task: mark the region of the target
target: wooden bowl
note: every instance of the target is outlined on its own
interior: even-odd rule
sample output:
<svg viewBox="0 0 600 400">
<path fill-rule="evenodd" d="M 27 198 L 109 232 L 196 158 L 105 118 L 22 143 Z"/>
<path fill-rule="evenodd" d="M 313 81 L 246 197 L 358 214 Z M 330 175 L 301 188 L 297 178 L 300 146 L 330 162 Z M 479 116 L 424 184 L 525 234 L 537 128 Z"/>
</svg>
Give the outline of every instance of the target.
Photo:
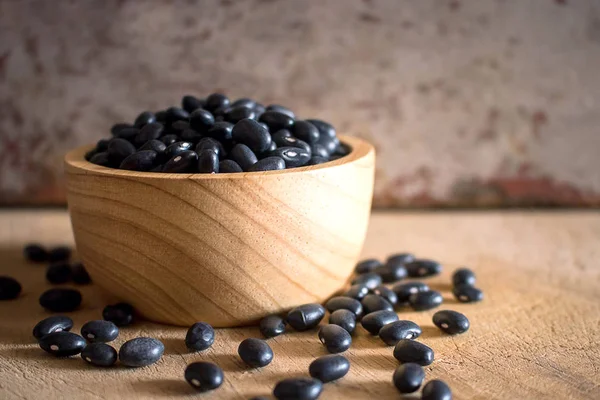
<svg viewBox="0 0 600 400">
<path fill-rule="evenodd" d="M 73 150 L 65 156 L 68 202 L 77 249 L 94 282 L 134 306 L 137 311 L 148 319 L 165 323 L 188 326 L 201 320 L 219 328 L 247 325 L 270 313 L 278 313 L 304 303 L 323 301 L 343 286 L 350 275 L 361 251 L 367 228 L 373 191 L 374 169 L 374 148 L 358 138 L 340 137 L 352 150 L 349 155 L 325 164 L 280 171 L 225 174 L 170 174 L 124 171 L 91 164 L 83 158 L 89 146 Z"/>
</svg>

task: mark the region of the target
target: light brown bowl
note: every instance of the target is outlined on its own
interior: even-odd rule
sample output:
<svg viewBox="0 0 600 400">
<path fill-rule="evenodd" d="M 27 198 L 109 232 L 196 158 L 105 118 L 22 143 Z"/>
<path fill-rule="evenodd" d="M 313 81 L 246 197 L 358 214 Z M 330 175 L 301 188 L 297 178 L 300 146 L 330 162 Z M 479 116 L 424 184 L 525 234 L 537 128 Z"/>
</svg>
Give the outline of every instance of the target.
<svg viewBox="0 0 600 400">
<path fill-rule="evenodd" d="M 146 318 L 159 322 L 188 326 L 201 320 L 218 328 L 251 324 L 266 314 L 281 312 L 297 305 L 324 300 L 345 284 L 361 251 L 367 227 L 373 190 L 374 168 L 374 151 L 371 145 L 357 138 L 340 137 L 352 150 L 348 156 L 325 164 L 280 171 L 225 174 L 173 174 L 134 172 L 107 168 L 89 163 L 83 158 L 89 146 L 73 150 L 65 156 L 68 202 L 78 253 L 95 282 L 132 305 Z"/>
</svg>

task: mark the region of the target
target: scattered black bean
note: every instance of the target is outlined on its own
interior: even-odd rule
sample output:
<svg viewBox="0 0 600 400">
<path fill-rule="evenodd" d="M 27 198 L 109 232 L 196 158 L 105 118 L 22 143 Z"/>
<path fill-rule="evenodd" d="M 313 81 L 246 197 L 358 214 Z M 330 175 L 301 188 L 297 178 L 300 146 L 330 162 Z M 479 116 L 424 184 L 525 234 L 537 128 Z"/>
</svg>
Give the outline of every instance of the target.
<svg viewBox="0 0 600 400">
<path fill-rule="evenodd" d="M 91 278 L 84 266 L 80 261 L 71 265 L 72 279 L 74 283 L 81 285 L 85 285 L 91 283 Z"/>
<path fill-rule="evenodd" d="M 322 392 L 323 386 L 321 381 L 313 378 L 301 377 L 299 378 L 290 378 L 279 381 L 274 388 L 273 394 L 277 400 L 316 400 Z"/>
<path fill-rule="evenodd" d="M 153 113 L 149 111 L 144 111 L 137 116 L 134 122 L 134 126 L 140 128 L 141 128 L 147 125 L 156 121 L 156 117 L 155 117 L 154 113 Z"/>
<path fill-rule="evenodd" d="M 366 330 L 373 335 L 378 335 L 382 327 L 390 323 L 398 320 L 398 316 L 394 311 L 386 310 L 381 310 L 366 315 L 362 318 L 361 323 Z"/>
<path fill-rule="evenodd" d="M 344 377 L 349 371 L 350 367 L 350 363 L 346 357 L 336 354 L 321 356 L 309 364 L 309 374 L 314 378 L 319 380 L 324 383 L 330 382 Z"/>
<path fill-rule="evenodd" d="M 357 274 L 364 274 L 370 272 L 371 272 L 383 266 L 383 265 L 379 260 L 375 259 L 365 259 L 356 264 L 354 272 Z"/>
<path fill-rule="evenodd" d="M 213 126 L 207 131 L 206 135 L 215 139 L 221 142 L 231 141 L 232 137 L 232 132 L 234 124 L 224 121 L 218 121 L 220 122 L 215 122 Z"/>
<path fill-rule="evenodd" d="M 350 297 L 354 298 L 358 300 L 362 300 L 369 292 L 370 291 L 369 287 L 364 284 L 360 283 L 356 284 L 353 284 L 348 291 L 344 293 L 344 296 Z"/>
<path fill-rule="evenodd" d="M 214 93 L 210 95 L 209 95 L 206 100 L 205 108 L 210 111 L 216 110 L 216 109 L 229 106 L 230 102 L 230 101 L 226 95 L 219 93 Z"/>
<path fill-rule="evenodd" d="M 169 146 L 179 141 L 179 136 L 178 136 L 174 134 L 168 134 L 160 138 L 160 142 L 161 141 L 167 146 Z"/>
<path fill-rule="evenodd" d="M 51 316 L 42 320 L 37 323 L 33 329 L 32 335 L 38 340 L 47 335 L 54 332 L 66 331 L 70 331 L 73 326 L 73 320 L 66 316 L 62 316 L 59 315 L 55 316 Z"/>
<path fill-rule="evenodd" d="M 412 393 L 418 390 L 422 384 L 425 378 L 425 373 L 423 369 L 420 365 L 413 363 L 407 363 L 398 367 L 393 374 L 393 382 L 395 386 L 400 393 Z"/>
<path fill-rule="evenodd" d="M 177 121 L 181 120 L 185 120 L 186 121 L 189 119 L 190 115 L 188 112 L 181 108 L 177 107 L 171 107 L 166 110 L 165 121 L 166 123 L 170 125 Z"/>
<path fill-rule="evenodd" d="M 134 140 L 135 145 L 139 147 L 150 140 L 158 139 L 161 135 L 165 127 L 160 123 L 154 122 L 145 125 L 135 137 Z M 99 147 L 96 148 L 100 151 Z"/>
<path fill-rule="evenodd" d="M 189 151 L 192 147 L 192 143 L 190 142 L 183 141 L 179 141 L 167 146 L 166 150 L 165 148 L 164 156 L 166 160 L 169 160 L 185 151 Z"/>
<path fill-rule="evenodd" d="M 71 280 L 72 276 L 72 270 L 70 264 L 66 262 L 61 262 L 56 264 L 52 264 L 47 268 L 46 273 L 46 277 L 47 281 L 53 284 L 62 284 L 67 282 Z"/>
<path fill-rule="evenodd" d="M 133 144 L 126 140 L 121 138 L 113 138 L 110 142 L 107 151 L 109 159 L 111 163 L 119 164 L 126 158 L 135 152 L 136 150 Z"/>
<path fill-rule="evenodd" d="M 253 338 L 248 338 L 241 342 L 238 348 L 238 354 L 243 361 L 249 366 L 255 368 L 263 367 L 271 363 L 273 359 L 273 352 L 267 342 L 261 339 Z"/>
<path fill-rule="evenodd" d="M 23 252 L 24 256 L 28 261 L 37 263 L 44 262 L 48 260 L 48 253 L 45 248 L 38 244 L 29 244 L 24 247 Z"/>
<path fill-rule="evenodd" d="M 442 304 L 443 300 L 442 296 L 438 291 L 429 290 L 431 291 L 420 292 L 414 293 L 410 295 L 409 299 L 409 303 L 412 308 L 416 311 L 422 311 L 431 309 L 437 307 Z"/>
<path fill-rule="evenodd" d="M 278 131 L 282 129 L 290 129 L 294 124 L 294 118 L 284 113 L 275 111 L 266 111 L 259 117 L 259 121 L 265 123 L 268 127 L 270 132 L 274 132 Z"/>
<path fill-rule="evenodd" d="M 355 277 L 352 281 L 352 285 L 361 284 L 366 285 L 369 289 L 373 289 L 379 286 L 383 283 L 382 279 L 380 275 L 374 272 L 370 272 L 368 273 L 362 274 Z"/>
<path fill-rule="evenodd" d="M 174 156 L 165 163 L 162 169 L 162 172 L 169 173 L 185 173 L 194 171 L 196 169 L 198 161 L 198 154 L 195 152 L 190 150 L 186 150 Z"/>
<path fill-rule="evenodd" d="M 306 142 L 310 145 L 314 145 L 319 139 L 319 131 L 314 125 L 307 121 L 295 121 L 292 130 L 293 135 L 299 139 Z"/>
<path fill-rule="evenodd" d="M 156 166 L 157 154 L 154 150 L 141 150 L 129 156 L 122 161 L 119 167 L 119 169 L 135 171 L 149 171 Z"/>
<path fill-rule="evenodd" d="M 355 331 L 356 323 L 357 316 L 352 311 L 344 309 L 340 309 L 333 311 L 330 315 L 329 319 L 329 323 L 337 325 L 341 327 L 351 334 Z"/>
<path fill-rule="evenodd" d="M 254 165 L 258 160 L 254 152 L 247 146 L 243 144 L 237 144 L 233 148 L 229 154 L 230 159 L 236 162 L 244 171 L 248 171 L 252 165 Z"/>
<path fill-rule="evenodd" d="M 113 365 L 116 363 L 118 356 L 117 351 L 111 346 L 105 343 L 99 342 L 97 343 L 91 343 L 86 346 L 81 352 L 81 356 L 83 360 L 93 365 L 103 367 L 108 367 Z"/>
<path fill-rule="evenodd" d="M 292 168 L 299 167 L 305 165 L 309 161 L 311 157 L 311 153 L 303 149 L 296 147 L 280 147 L 269 153 L 271 156 L 275 156 L 280 157 L 285 161 L 285 166 L 288 168 Z"/>
<path fill-rule="evenodd" d="M 86 323 L 82 326 L 81 330 L 81 334 L 87 341 L 92 343 L 97 342 L 110 342 L 114 340 L 118 337 L 119 333 L 119 329 L 113 322 L 105 320 L 94 320 Z"/>
<path fill-rule="evenodd" d="M 219 173 L 219 158 L 216 152 L 212 150 L 203 150 L 198 153 L 198 164 L 197 169 L 199 173 Z"/>
<path fill-rule="evenodd" d="M 202 322 L 197 322 L 188 329 L 185 340 L 185 344 L 189 349 L 197 351 L 202 351 L 207 349 L 211 347 L 214 342 L 215 338 L 215 332 L 212 326 L 206 323 Z"/>
<path fill-rule="evenodd" d="M 40 305 L 46 309 L 53 312 L 68 312 L 76 310 L 80 306 L 82 299 L 81 293 L 77 290 L 73 289 L 57 288 L 45 291 L 40 297 L 39 300 Z"/>
<path fill-rule="evenodd" d="M 197 390 L 201 392 L 205 392 L 216 389 L 222 385 L 224 377 L 223 371 L 220 367 L 213 363 L 207 362 L 195 362 L 188 365 L 185 370 L 184 376 L 186 381 Z"/>
<path fill-rule="evenodd" d="M 59 262 L 69 260 L 71 256 L 71 250 L 69 247 L 65 246 L 58 246 L 51 249 L 48 254 L 48 261 L 51 263 Z"/>
<path fill-rule="evenodd" d="M 379 337 L 388 345 L 396 345 L 400 339 L 415 339 L 421 335 L 422 331 L 420 327 L 414 322 L 406 320 L 400 320 L 398 321 L 392 322 L 383 326 L 379 332 Z"/>
<path fill-rule="evenodd" d="M 119 359 L 122 364 L 129 367 L 141 367 L 153 364 L 160 360 L 164 352 L 164 344 L 160 341 L 156 339 L 147 337 L 137 337 L 139 338 L 132 339 L 124 343 L 119 350 Z"/>
<path fill-rule="evenodd" d="M 222 173 L 236 173 L 243 172 L 242 168 L 236 162 L 232 160 L 227 159 L 219 162 L 219 172 Z"/>
<path fill-rule="evenodd" d="M 452 393 L 448 385 L 444 382 L 440 380 L 432 380 L 423 386 L 421 400 L 452 400 Z"/>
<path fill-rule="evenodd" d="M 392 290 L 385 286 L 381 285 L 373 289 L 373 294 L 378 295 L 382 297 L 394 306 L 398 303 L 398 299 L 396 293 Z"/>
<path fill-rule="evenodd" d="M 199 108 L 203 108 L 205 104 L 205 101 L 197 98 L 191 95 L 187 95 L 182 98 L 182 108 L 189 113 L 191 113 L 197 109 Z"/>
<path fill-rule="evenodd" d="M 436 275 L 440 273 L 443 267 L 438 262 L 430 260 L 418 259 L 410 262 L 404 263 L 409 277 L 417 277 L 422 278 Z"/>
<path fill-rule="evenodd" d="M 367 315 L 373 312 L 378 311 L 384 310 L 393 311 L 394 308 L 393 305 L 381 296 L 374 294 L 369 294 L 360 301 L 364 310 L 364 314 Z"/>
<path fill-rule="evenodd" d="M 328 300 L 325 305 L 326 309 L 330 312 L 333 312 L 340 309 L 344 309 L 348 310 L 352 312 L 357 316 L 361 315 L 363 311 L 363 307 L 360 301 L 351 297 L 343 296 L 336 296 Z"/>
<path fill-rule="evenodd" d="M 453 290 L 453 294 L 458 301 L 466 303 L 477 302 L 483 300 L 483 292 L 479 289 L 469 285 L 462 284 L 454 287 Z"/>
<path fill-rule="evenodd" d="M 434 353 L 432 349 L 425 344 L 409 339 L 400 339 L 396 344 L 393 354 L 396 359 L 402 363 L 415 363 L 424 366 L 430 365 L 434 359 Z"/>
<path fill-rule="evenodd" d="M 113 305 L 109 305 L 104 308 L 102 314 L 104 320 L 110 321 L 119 327 L 130 325 L 133 321 L 134 317 L 134 310 L 132 306 L 126 303 L 118 303 Z"/>
<path fill-rule="evenodd" d="M 474 286 L 476 282 L 476 278 L 474 273 L 470 269 L 464 268 L 460 268 L 455 271 L 452 276 L 452 280 L 453 286 L 464 285 Z"/>
<path fill-rule="evenodd" d="M 324 317 L 325 313 L 325 309 L 322 305 L 314 303 L 299 306 L 289 311 L 286 319 L 288 324 L 298 331 L 304 331 L 316 327 Z"/>
<path fill-rule="evenodd" d="M 85 340 L 80 335 L 65 331 L 55 331 L 40 338 L 38 342 L 40 347 L 47 352 L 58 357 L 65 357 L 78 354 L 85 348 L 86 344 Z"/>
<path fill-rule="evenodd" d="M 140 147 L 138 151 L 150 150 L 156 152 L 159 157 L 163 154 L 166 148 L 166 144 L 159 140 L 149 140 Z"/>
<path fill-rule="evenodd" d="M 260 321 L 259 328 L 262 335 L 267 338 L 275 337 L 280 335 L 285 332 L 286 324 L 285 320 L 281 316 L 277 315 L 270 315 L 265 317 Z"/>
<path fill-rule="evenodd" d="M 435 313 L 432 318 L 433 322 L 438 328 L 446 333 L 451 334 L 460 334 L 466 332 L 470 328 L 470 323 L 467 317 L 463 314 L 455 311 L 449 310 L 442 310 Z"/>
<path fill-rule="evenodd" d="M 382 281 L 386 283 L 391 283 L 399 281 L 406 278 L 407 274 L 407 271 L 404 265 L 395 263 L 385 263 L 387 264 L 375 271 L 382 277 Z"/>
<path fill-rule="evenodd" d="M 428 291 L 430 290 L 429 286 L 423 283 L 419 282 L 409 282 L 398 284 L 393 286 L 392 289 L 396 294 L 398 298 L 398 304 L 403 305 L 408 303 L 411 295 L 415 293 Z"/>
<path fill-rule="evenodd" d="M 21 284 L 15 279 L 11 277 L 4 276 L 0 276 L 0 300 L 10 300 L 14 299 L 18 297 L 22 289 Z"/>
<path fill-rule="evenodd" d="M 271 156 L 273 157 L 268 157 L 258 161 L 254 164 L 248 169 L 249 172 L 268 171 L 277 170 L 281 170 L 285 169 L 285 161 L 280 157 Z"/>
<path fill-rule="evenodd" d="M 333 324 L 328 324 L 321 327 L 318 334 L 320 340 L 325 346 L 330 353 L 338 353 L 343 352 L 350 348 L 352 341 L 350 334 L 343 328 L 337 325 Z"/>
<path fill-rule="evenodd" d="M 274 111 L 286 114 L 287 115 L 293 119 L 295 119 L 295 115 L 293 111 L 286 107 L 276 104 L 271 104 L 267 106 L 265 110 L 268 111 Z"/>
</svg>

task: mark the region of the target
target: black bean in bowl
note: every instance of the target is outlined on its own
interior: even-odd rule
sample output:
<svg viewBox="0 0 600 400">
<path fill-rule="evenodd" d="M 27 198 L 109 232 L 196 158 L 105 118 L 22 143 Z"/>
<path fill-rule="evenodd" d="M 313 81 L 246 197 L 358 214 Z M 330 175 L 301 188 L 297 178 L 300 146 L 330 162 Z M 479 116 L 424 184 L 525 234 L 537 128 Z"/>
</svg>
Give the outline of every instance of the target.
<svg viewBox="0 0 600 400">
<path fill-rule="evenodd" d="M 158 173 L 214 173 L 257 172 L 286 169 L 323 164 L 345 156 L 350 150 L 346 145 L 340 142 L 334 127 L 327 122 L 316 119 L 301 119 L 289 108 L 274 104 L 265 107 L 253 99 L 241 98 L 233 102 L 224 94 L 214 93 L 204 97 L 185 95 L 180 102 L 182 107 L 174 106 L 155 112 L 142 110 L 128 123 L 119 122 L 112 126 L 105 139 L 100 139 L 94 148 L 86 154 L 86 161 L 105 167 L 125 170 Z M 218 157 L 204 151 L 208 142 Z M 45 258 L 34 253 L 32 259 Z"/>
</svg>

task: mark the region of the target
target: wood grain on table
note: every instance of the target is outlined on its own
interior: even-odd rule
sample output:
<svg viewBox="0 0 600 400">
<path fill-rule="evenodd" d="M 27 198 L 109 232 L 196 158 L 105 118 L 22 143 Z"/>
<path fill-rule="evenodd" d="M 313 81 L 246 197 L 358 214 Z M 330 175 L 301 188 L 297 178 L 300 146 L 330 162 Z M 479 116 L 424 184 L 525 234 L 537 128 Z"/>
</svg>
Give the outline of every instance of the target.
<svg viewBox="0 0 600 400">
<path fill-rule="evenodd" d="M 399 311 L 400 318 L 413 320 L 423 327 L 423 335 L 418 339 L 435 350 L 435 362 L 426 368 L 426 379 L 442 379 L 449 383 L 456 399 L 600 399 L 600 214 L 596 212 L 437 212 L 396 213 L 380 212 L 373 214 L 363 255 L 381 257 L 397 251 L 412 251 L 420 256 L 438 259 L 445 264 L 443 275 L 426 281 L 434 288 L 443 292 L 445 303 L 438 309 L 453 309 L 467 314 L 472 328 L 465 334 L 451 337 L 441 333 L 430 321 L 435 310 L 425 312 Z M 186 329 L 144 322 L 123 329 L 114 345 L 118 347 L 126 340 L 140 335 L 156 337 L 165 343 L 165 354 L 159 363 L 142 369 L 130 369 L 119 366 L 103 369 L 90 366 L 78 357 L 57 359 L 39 349 L 30 333 L 35 323 L 48 315 L 37 303 L 40 293 L 51 286 L 44 281 L 45 266 L 25 263 L 20 252 L 24 243 L 37 240 L 47 245 L 72 242 L 68 215 L 62 211 L 0 211 L 0 274 L 13 276 L 23 284 L 23 293 L 17 300 L 0 302 L 0 399 L 34 398 L 43 399 L 184 398 L 245 399 L 259 395 L 269 395 L 277 381 L 286 377 L 306 375 L 311 360 L 326 353 L 315 332 L 291 333 L 268 340 L 276 355 L 272 364 L 259 370 L 246 368 L 237 356 L 237 344 L 246 337 L 260 337 L 257 327 L 218 330 L 216 342 L 211 349 L 200 353 L 188 353 L 183 342 Z M 401 398 L 390 381 L 398 362 L 392 356 L 392 348 L 358 328 L 351 349 L 344 354 L 351 360 L 351 372 L 338 382 L 326 384 L 320 399 Z M 199 395 L 182 379 L 187 363 L 200 360 L 216 362 L 225 370 L 225 383 L 217 391 Z M 459 304 L 452 297 L 449 284 L 451 272 L 464 264 L 477 272 L 478 286 L 485 291 L 485 300 L 478 304 Z M 113 300 L 92 285 L 82 288 L 84 301 L 80 310 L 70 314 L 75 322 L 76 333 L 87 320 L 101 318 L 101 307 Z"/>
</svg>

